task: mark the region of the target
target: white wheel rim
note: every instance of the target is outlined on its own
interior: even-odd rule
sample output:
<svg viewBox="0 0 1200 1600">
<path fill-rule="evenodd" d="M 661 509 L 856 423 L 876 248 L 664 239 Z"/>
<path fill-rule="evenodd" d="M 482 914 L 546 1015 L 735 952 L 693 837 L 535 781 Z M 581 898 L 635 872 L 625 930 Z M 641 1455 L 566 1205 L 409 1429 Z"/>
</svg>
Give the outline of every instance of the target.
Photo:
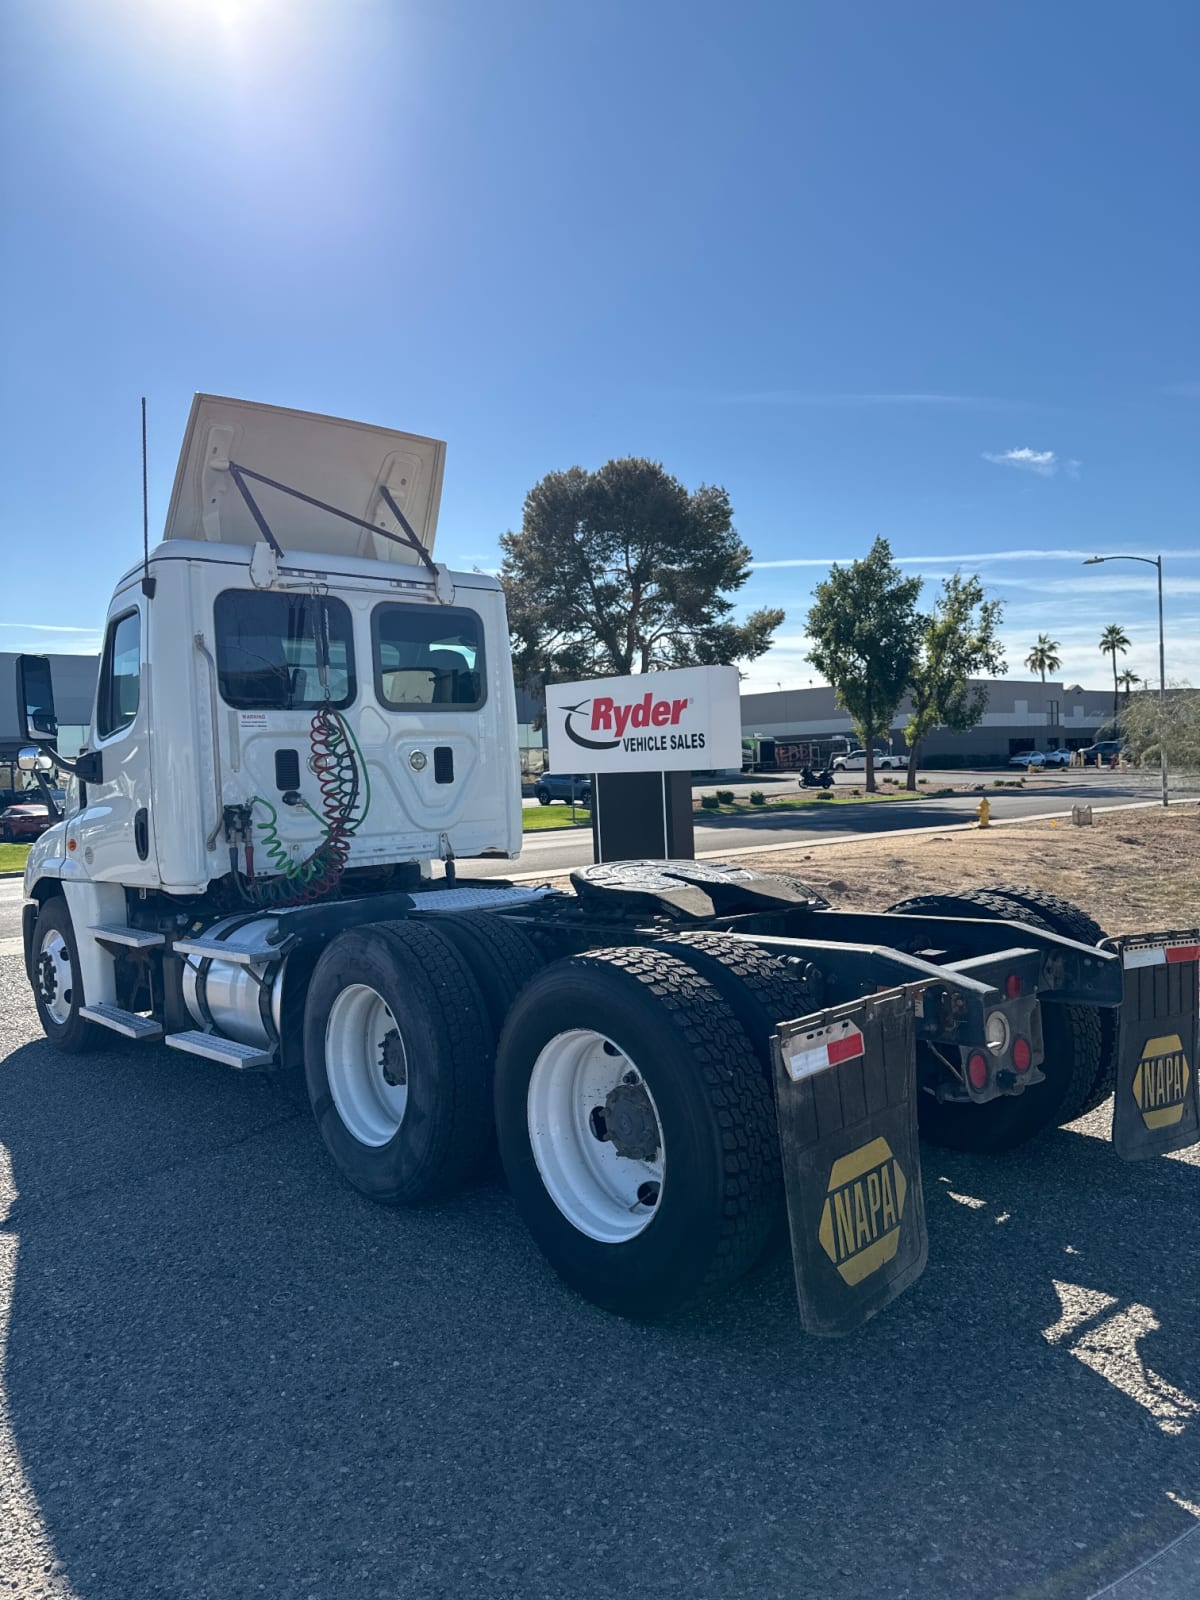
<svg viewBox="0 0 1200 1600">
<path fill-rule="evenodd" d="M 527 1097 L 527 1120 L 532 1153 L 545 1188 L 561 1214 L 581 1233 L 603 1243 L 620 1244 L 639 1236 L 656 1217 L 665 1185 L 665 1152 L 661 1121 L 655 1102 L 634 1062 L 604 1035 L 583 1028 L 559 1034 L 545 1045 L 533 1066 Z M 596 1131 L 607 1126 L 605 1109 L 620 1086 L 636 1092 L 624 1100 L 633 1104 L 641 1147 L 637 1153 L 622 1154 L 613 1139 Z M 653 1157 L 645 1152 L 647 1137 L 657 1143 Z"/>
<path fill-rule="evenodd" d="M 39 990 L 46 1012 L 57 1025 L 65 1025 L 70 1019 L 74 1000 L 72 971 L 69 950 L 61 932 L 53 928 L 45 934 L 39 950 L 38 977 Z"/>
<path fill-rule="evenodd" d="M 408 1097 L 408 1059 L 394 1016 L 381 996 L 368 985 L 356 984 L 343 989 L 332 1004 L 326 1026 L 325 1045 L 326 1071 L 333 1103 L 345 1128 L 361 1145 L 381 1147 L 394 1137 L 404 1119 Z"/>
</svg>

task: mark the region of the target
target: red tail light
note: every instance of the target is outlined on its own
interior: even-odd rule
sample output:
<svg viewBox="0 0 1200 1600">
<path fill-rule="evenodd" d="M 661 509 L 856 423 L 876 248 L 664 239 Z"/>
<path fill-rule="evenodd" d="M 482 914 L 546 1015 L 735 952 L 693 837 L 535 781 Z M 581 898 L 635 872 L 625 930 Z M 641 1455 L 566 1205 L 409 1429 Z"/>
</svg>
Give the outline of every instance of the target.
<svg viewBox="0 0 1200 1600">
<path fill-rule="evenodd" d="M 986 1088 L 989 1076 L 987 1059 L 981 1052 L 973 1052 L 968 1060 L 967 1067 L 968 1080 L 972 1088 L 979 1090 Z"/>
<path fill-rule="evenodd" d="M 1020 976 L 1014 972 L 1007 976 L 1004 986 L 1004 993 L 1008 999 L 1014 999 L 1020 996 L 1022 987 Z"/>
<path fill-rule="evenodd" d="M 1018 1036 L 1013 1043 L 1011 1055 L 1014 1068 L 1019 1073 L 1023 1073 L 1029 1070 L 1032 1060 L 1032 1051 L 1029 1041 L 1022 1037 Z"/>
</svg>

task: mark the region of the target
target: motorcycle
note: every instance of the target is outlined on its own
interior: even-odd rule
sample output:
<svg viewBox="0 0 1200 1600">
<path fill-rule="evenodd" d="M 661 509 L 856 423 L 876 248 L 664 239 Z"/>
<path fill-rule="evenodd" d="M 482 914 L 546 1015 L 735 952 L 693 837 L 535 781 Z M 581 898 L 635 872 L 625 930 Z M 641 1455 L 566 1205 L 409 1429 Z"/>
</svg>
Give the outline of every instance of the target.
<svg viewBox="0 0 1200 1600">
<path fill-rule="evenodd" d="M 799 787 L 811 787 L 824 789 L 833 787 L 834 781 L 834 776 L 831 768 L 827 767 L 819 773 L 814 773 L 810 766 L 804 765 L 799 782 Z"/>
</svg>

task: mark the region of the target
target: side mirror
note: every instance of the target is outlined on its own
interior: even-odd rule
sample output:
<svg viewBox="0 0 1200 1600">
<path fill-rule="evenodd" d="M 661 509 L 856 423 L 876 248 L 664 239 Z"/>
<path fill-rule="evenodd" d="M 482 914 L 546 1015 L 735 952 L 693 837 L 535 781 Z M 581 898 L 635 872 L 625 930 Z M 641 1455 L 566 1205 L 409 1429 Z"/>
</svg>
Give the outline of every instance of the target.
<svg viewBox="0 0 1200 1600">
<path fill-rule="evenodd" d="M 50 665 L 47 657 L 22 655 L 17 658 L 18 713 L 23 737 L 54 745 L 58 730 Z"/>
<path fill-rule="evenodd" d="M 55 765 L 53 759 L 44 751 L 35 746 L 21 748 L 18 755 L 18 766 L 21 771 L 35 773 L 40 771 L 47 773 L 53 770 Z"/>
</svg>

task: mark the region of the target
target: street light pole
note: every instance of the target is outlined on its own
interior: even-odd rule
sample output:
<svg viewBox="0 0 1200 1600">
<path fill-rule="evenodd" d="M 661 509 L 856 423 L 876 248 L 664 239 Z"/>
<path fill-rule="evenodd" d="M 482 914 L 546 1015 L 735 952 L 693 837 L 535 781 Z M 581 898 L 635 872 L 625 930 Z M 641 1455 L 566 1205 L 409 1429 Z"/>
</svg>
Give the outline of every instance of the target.
<svg viewBox="0 0 1200 1600">
<path fill-rule="evenodd" d="M 1088 565 L 1099 564 L 1112 560 L 1133 560 L 1156 566 L 1157 573 L 1157 589 L 1159 636 L 1160 682 L 1160 722 L 1159 733 L 1161 796 L 1163 807 L 1168 806 L 1168 770 L 1166 748 L 1165 651 L 1165 639 L 1163 597 L 1163 565 L 1161 554 L 1155 558 L 1128 555 L 1096 556 L 1086 559 L 1083 564 Z"/>
</svg>

